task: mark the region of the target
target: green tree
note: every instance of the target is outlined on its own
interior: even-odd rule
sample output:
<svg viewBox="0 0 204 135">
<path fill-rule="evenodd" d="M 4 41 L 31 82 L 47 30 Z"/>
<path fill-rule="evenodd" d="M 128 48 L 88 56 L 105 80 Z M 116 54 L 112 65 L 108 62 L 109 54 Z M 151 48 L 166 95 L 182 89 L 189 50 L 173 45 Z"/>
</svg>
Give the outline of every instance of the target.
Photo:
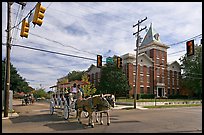
<svg viewBox="0 0 204 135">
<path fill-rule="evenodd" d="M 98 92 L 101 93 L 107 93 L 114 94 L 116 97 L 121 96 L 126 96 L 126 95 L 129 91 L 131 87 L 128 85 L 128 81 L 127 78 L 124 73 L 123 73 L 121 68 L 119 69 L 117 68 L 116 63 L 112 64 L 107 64 L 107 65 L 102 67 L 101 70 L 101 77 L 98 88 Z"/>
<path fill-rule="evenodd" d="M 81 80 L 82 76 L 85 72 L 86 71 L 71 71 L 73 72 L 69 72 L 67 76 L 68 76 L 68 80 L 71 81 L 77 80 Z"/>
<path fill-rule="evenodd" d="M 84 92 L 84 96 L 87 97 L 94 94 L 97 90 L 94 86 L 93 84 L 92 84 L 88 81 L 89 79 L 87 74 L 83 74 L 85 75 L 82 75 L 82 81 L 86 83 L 86 84 L 82 86 L 82 88 Z"/>
<path fill-rule="evenodd" d="M 44 88 L 40 88 L 36 90 L 33 92 L 34 97 L 36 98 L 40 98 L 44 97 L 45 98 L 49 98 L 49 94 L 46 92 Z"/>
<path fill-rule="evenodd" d="M 10 89 L 14 91 L 15 92 L 24 92 L 26 93 L 31 92 L 32 88 L 31 90 L 28 84 L 25 79 L 26 78 L 22 78 L 19 74 L 15 67 L 10 63 Z M 4 90 L 5 78 L 5 60 L 6 59 L 2 60 L 2 90 Z"/>
<path fill-rule="evenodd" d="M 181 84 L 182 82 L 182 87 L 188 89 L 190 93 L 194 93 L 192 94 L 194 95 L 192 96 L 201 98 L 202 92 L 202 45 L 195 45 L 195 51 L 193 56 L 187 57 L 187 55 L 184 56 L 179 59 L 181 62 L 182 63 L 181 66 L 183 70 L 182 79 Z"/>
</svg>

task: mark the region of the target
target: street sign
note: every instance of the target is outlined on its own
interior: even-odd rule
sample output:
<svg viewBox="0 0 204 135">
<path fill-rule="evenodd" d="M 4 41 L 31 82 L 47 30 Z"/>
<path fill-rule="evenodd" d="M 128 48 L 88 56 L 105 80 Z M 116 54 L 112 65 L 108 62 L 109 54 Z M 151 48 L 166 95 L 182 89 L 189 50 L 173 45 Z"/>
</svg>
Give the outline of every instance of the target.
<svg viewBox="0 0 204 135">
<path fill-rule="evenodd" d="M 114 64 L 112 63 L 114 63 L 113 58 L 109 57 L 107 58 L 106 59 L 106 63 Z"/>
</svg>

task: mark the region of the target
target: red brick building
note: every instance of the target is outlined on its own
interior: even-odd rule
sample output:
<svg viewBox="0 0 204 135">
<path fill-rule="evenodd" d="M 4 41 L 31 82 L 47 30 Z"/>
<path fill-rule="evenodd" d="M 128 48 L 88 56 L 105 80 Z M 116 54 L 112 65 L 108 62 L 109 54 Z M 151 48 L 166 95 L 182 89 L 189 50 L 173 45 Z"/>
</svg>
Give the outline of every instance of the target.
<svg viewBox="0 0 204 135">
<path fill-rule="evenodd" d="M 169 63 L 167 63 L 167 50 L 169 47 L 161 42 L 159 36 L 159 34 L 154 31 L 152 27 L 152 25 L 150 25 L 150 27 L 144 39 L 139 47 L 138 61 L 137 88 L 137 94 L 156 94 L 157 97 L 166 97 L 169 95 L 179 94 L 181 89 L 179 83 L 180 78 L 181 70 L 179 63 L 176 61 Z M 121 56 L 121 57 L 123 61 L 123 70 L 126 75 L 128 79 L 129 84 L 132 88 L 129 92 L 130 96 L 132 96 L 135 88 L 135 74 L 136 66 L 135 68 L 136 63 L 136 59 L 135 54 L 132 54 L 128 53 Z M 90 78 L 90 81 L 96 85 L 97 85 L 100 80 L 100 69 L 93 65 L 91 65 L 87 72 Z"/>
</svg>

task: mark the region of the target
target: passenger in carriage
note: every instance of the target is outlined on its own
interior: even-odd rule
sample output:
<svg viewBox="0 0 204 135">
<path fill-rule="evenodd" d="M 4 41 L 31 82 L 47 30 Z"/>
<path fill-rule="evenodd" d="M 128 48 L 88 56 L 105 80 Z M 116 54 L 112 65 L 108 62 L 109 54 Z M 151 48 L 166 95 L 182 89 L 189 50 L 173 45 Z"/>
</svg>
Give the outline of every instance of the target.
<svg viewBox="0 0 204 135">
<path fill-rule="evenodd" d="M 79 98 L 83 99 L 84 97 L 84 92 L 82 88 L 81 89 L 80 84 L 77 85 L 78 90 L 77 93 L 81 92 L 80 95 L 81 93 L 81 97 Z M 77 98 L 78 98 L 78 97 L 77 96 Z"/>
</svg>

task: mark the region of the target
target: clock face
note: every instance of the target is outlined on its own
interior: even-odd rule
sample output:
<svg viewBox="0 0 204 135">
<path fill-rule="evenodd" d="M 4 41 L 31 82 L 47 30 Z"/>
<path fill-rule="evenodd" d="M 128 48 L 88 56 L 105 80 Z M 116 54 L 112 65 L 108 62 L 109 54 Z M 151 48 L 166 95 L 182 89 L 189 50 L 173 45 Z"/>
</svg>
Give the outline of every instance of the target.
<svg viewBox="0 0 204 135">
<path fill-rule="evenodd" d="M 154 36 L 155 39 L 158 40 L 159 40 L 159 34 L 157 32 Z"/>
</svg>

